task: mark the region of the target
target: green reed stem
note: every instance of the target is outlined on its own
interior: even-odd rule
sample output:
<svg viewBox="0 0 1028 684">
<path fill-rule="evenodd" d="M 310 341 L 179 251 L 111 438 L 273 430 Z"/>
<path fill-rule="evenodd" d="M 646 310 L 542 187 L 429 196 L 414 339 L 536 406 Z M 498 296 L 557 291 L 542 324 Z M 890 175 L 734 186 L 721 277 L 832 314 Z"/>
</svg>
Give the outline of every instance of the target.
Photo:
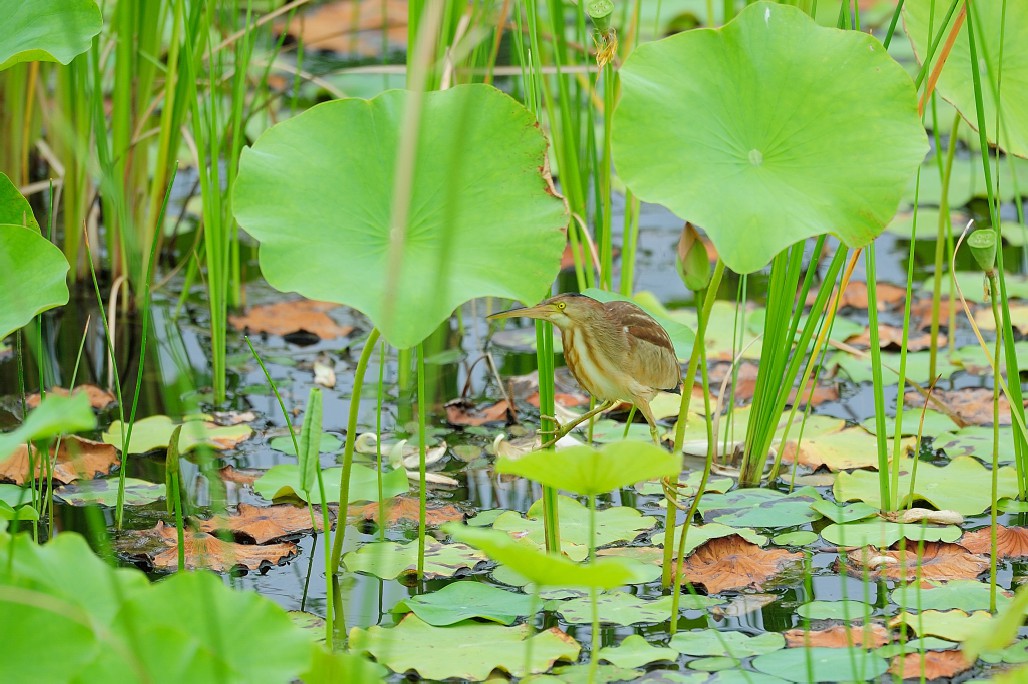
<svg viewBox="0 0 1028 684">
<path fill-rule="evenodd" d="M 417 576 L 419 580 L 424 579 L 424 564 L 426 524 L 426 419 L 428 398 L 425 387 L 424 342 L 417 344 L 417 380 L 418 402 L 418 423 L 419 471 L 419 518 L 418 541 Z M 384 524 L 384 521 L 380 520 L 380 524 Z"/>
<path fill-rule="evenodd" d="M 341 557 L 348 525 L 345 512 L 349 499 L 349 483 L 352 470 L 354 449 L 360 405 L 360 400 L 368 363 L 381 332 L 376 328 L 372 328 L 358 361 L 355 371 L 344 449 L 343 463 L 340 484 L 340 494 L 341 520 L 337 522 L 337 526 L 331 550 L 329 567 L 333 585 L 336 590 L 336 607 L 335 622 L 333 626 L 337 634 L 345 636 L 345 623 L 339 600 L 339 585 L 338 580 Z"/>
<path fill-rule="evenodd" d="M 883 510 L 894 510 L 898 503 L 890 494 L 889 466 L 885 407 L 884 400 L 884 386 L 878 320 L 877 303 L 876 252 L 875 243 L 873 242 L 864 249 L 867 292 L 871 359 L 875 416 L 875 429 L 878 458 L 879 492 Z M 898 387 L 899 398 L 897 402 L 903 402 L 903 384 Z"/>
</svg>

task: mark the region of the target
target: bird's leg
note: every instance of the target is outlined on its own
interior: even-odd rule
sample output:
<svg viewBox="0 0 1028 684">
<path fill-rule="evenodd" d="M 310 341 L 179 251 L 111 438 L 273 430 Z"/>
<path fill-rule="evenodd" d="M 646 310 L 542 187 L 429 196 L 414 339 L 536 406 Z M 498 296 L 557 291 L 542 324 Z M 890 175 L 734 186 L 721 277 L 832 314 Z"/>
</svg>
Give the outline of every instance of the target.
<svg viewBox="0 0 1028 684">
<path fill-rule="evenodd" d="M 596 415 L 610 408 L 617 402 L 612 400 L 605 401 L 581 416 L 566 424 L 562 425 L 558 423 L 556 428 L 552 433 L 553 436 L 545 443 L 540 446 L 539 450 L 549 448 L 580 424 L 590 419 Z"/>
<path fill-rule="evenodd" d="M 677 478 L 673 479 L 669 477 L 661 479 L 661 483 L 668 505 L 673 505 L 682 510 L 688 510 L 682 504 L 678 502 L 678 490 L 686 486 L 677 482 Z M 657 446 L 662 446 L 659 436 L 659 432 L 647 401 L 637 402 L 637 405 L 642 411 L 649 425 L 651 437 Z"/>
</svg>

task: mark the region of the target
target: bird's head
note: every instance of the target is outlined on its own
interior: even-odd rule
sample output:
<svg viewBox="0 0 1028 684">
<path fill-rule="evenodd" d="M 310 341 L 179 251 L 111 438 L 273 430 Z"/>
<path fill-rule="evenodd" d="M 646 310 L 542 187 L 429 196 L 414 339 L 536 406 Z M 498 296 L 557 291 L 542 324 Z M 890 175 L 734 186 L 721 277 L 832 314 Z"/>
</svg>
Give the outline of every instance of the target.
<svg viewBox="0 0 1028 684">
<path fill-rule="evenodd" d="M 547 321 L 555 325 L 562 330 L 574 327 L 589 319 L 589 317 L 597 312 L 602 312 L 602 304 L 596 300 L 580 294 L 561 294 L 545 300 L 534 306 L 513 309 L 488 316 L 489 320 L 498 320 L 517 317 L 524 317 Z"/>
</svg>

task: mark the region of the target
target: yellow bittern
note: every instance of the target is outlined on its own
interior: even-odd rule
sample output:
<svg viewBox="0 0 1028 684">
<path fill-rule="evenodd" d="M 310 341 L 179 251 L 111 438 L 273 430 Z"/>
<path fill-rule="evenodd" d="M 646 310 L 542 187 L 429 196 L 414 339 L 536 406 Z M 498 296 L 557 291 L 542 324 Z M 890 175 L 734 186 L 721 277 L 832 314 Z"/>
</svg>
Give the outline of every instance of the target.
<svg viewBox="0 0 1028 684">
<path fill-rule="evenodd" d="M 681 370 L 669 335 L 660 324 L 635 304 L 619 301 L 604 303 L 580 294 L 561 294 L 546 300 L 535 306 L 510 310 L 488 316 L 492 320 L 516 317 L 526 317 L 550 322 L 561 330 L 565 361 L 571 373 L 583 388 L 602 403 L 571 423 L 559 427 L 551 443 L 582 422 L 622 401 L 632 403 L 644 414 L 655 442 L 659 444 L 657 426 L 649 403 L 660 390 L 676 390 L 681 382 Z"/>
</svg>

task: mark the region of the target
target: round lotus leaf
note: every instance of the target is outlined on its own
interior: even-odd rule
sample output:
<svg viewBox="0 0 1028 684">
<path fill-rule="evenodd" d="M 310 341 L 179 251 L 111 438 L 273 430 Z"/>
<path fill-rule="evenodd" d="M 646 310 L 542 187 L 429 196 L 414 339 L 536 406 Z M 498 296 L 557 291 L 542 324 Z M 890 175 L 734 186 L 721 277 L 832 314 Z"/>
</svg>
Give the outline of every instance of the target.
<svg viewBox="0 0 1028 684">
<path fill-rule="evenodd" d="M 706 230 L 727 266 L 746 274 L 764 267 L 779 251 L 800 240 L 830 231 L 851 247 L 862 247 L 879 235 L 895 212 L 907 184 L 928 149 L 911 79 L 874 37 L 858 32 L 818 27 L 804 12 L 789 6 L 760 2 L 747 6 L 733 21 L 718 29 L 697 29 L 636 47 L 621 69 L 623 94 L 614 119 L 614 158 L 618 171 L 628 187 L 643 200 L 662 204 Z"/>
<path fill-rule="evenodd" d="M 476 84 L 423 94 L 414 153 L 399 164 L 410 93 L 390 90 L 371 100 L 351 98 L 323 103 L 266 131 L 250 149 L 243 149 L 233 202 L 234 214 L 243 228 L 260 242 L 260 263 L 265 278 L 280 291 L 296 291 L 308 298 L 348 304 L 368 315 L 389 343 L 402 349 L 418 344 L 464 302 L 479 296 L 499 296 L 533 303 L 542 297 L 558 273 L 568 215 L 565 201 L 554 193 L 546 165 L 546 141 L 532 114 L 512 98 L 489 86 Z M 411 174 L 407 212 L 398 211 L 393 192 L 397 168 Z"/>
<path fill-rule="evenodd" d="M 975 36 L 984 118 L 987 123 L 987 138 L 990 144 L 996 144 L 997 99 L 994 94 L 999 91 L 999 113 L 1002 135 L 998 145 L 1004 150 L 1023 157 L 1028 155 L 1028 91 L 1023 85 L 1028 82 L 1028 2 L 987 2 L 974 4 L 972 19 L 975 26 Z M 953 105 L 972 128 L 978 130 L 971 57 L 967 33 L 969 23 L 965 21 L 949 51 L 936 86 L 939 94 Z M 903 7 L 904 22 L 917 59 L 922 63 L 928 51 L 929 40 L 934 42 L 942 31 L 948 37 L 953 25 L 953 20 L 942 26 L 950 4 L 928 0 L 909 0 Z"/>
</svg>

